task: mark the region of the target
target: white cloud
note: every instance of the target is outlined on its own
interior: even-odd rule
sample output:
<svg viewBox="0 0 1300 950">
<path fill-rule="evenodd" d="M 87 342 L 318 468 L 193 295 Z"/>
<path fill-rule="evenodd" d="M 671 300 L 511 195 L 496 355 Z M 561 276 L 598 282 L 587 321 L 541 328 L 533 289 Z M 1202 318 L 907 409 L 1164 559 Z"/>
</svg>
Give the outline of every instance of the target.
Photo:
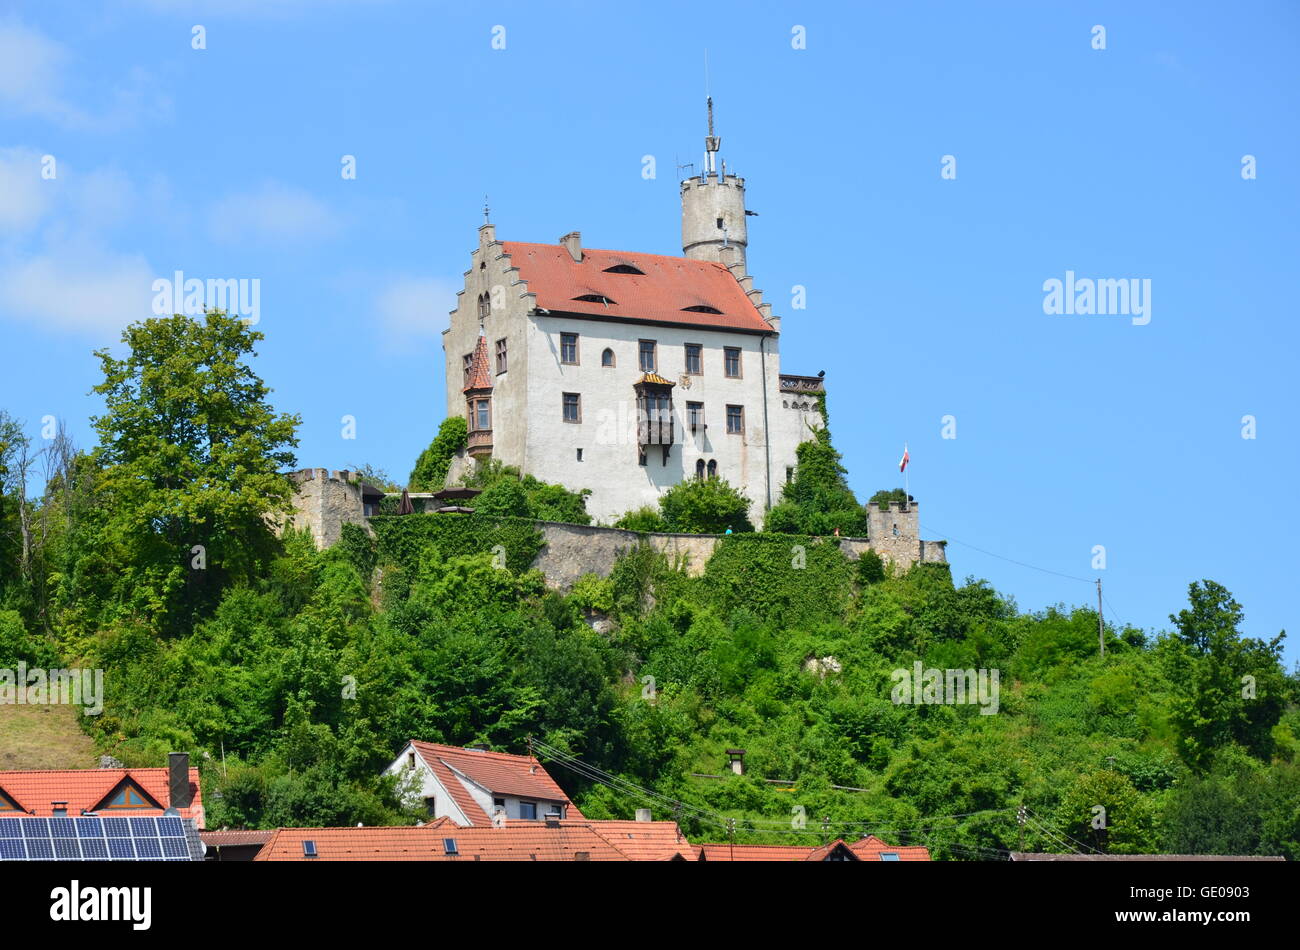
<svg viewBox="0 0 1300 950">
<path fill-rule="evenodd" d="M 0 21 L 0 115 L 42 118 L 63 126 L 101 131 L 117 130 L 132 123 L 142 116 L 162 116 L 170 112 L 170 101 L 158 92 L 150 75 L 139 67 L 130 68 L 121 82 L 97 81 L 92 91 L 106 96 L 108 101 L 96 112 L 88 111 L 74 104 L 65 90 L 69 74 L 68 67 L 75 58 L 68 48 L 38 31 L 14 20 Z"/>
<path fill-rule="evenodd" d="M 49 209 L 58 185 L 41 177 L 41 155 L 34 150 L 25 148 L 0 149 L 0 233 L 11 237 L 28 231 L 36 226 Z"/>
<path fill-rule="evenodd" d="M 403 340 L 420 339 L 438 339 L 447 322 L 447 313 L 455 307 L 457 292 L 462 289 L 460 284 L 437 278 L 418 278 L 407 277 L 394 280 L 377 296 L 374 307 L 375 313 L 385 332 L 386 339 L 393 344 L 392 348 L 400 349 Z"/>
<path fill-rule="evenodd" d="M 11 113 L 20 115 L 29 114 L 66 118 L 72 109 L 60 97 L 64 64 L 69 58 L 66 49 L 37 31 L 15 22 L 0 22 L 0 101 Z"/>
<path fill-rule="evenodd" d="M 264 243 L 281 244 L 317 240 L 331 237 L 340 230 L 340 223 L 334 214 L 325 204 L 304 191 L 275 183 L 267 183 L 257 191 L 230 195 L 214 203 L 209 211 L 209 229 L 216 240 L 228 243 Z"/>
<path fill-rule="evenodd" d="M 151 317 L 152 285 L 155 275 L 143 257 L 117 255 L 93 246 L 83 245 L 45 254 L 8 260 L 0 264 L 0 312 L 53 329 L 86 332 L 107 338 L 129 323 Z"/>
</svg>

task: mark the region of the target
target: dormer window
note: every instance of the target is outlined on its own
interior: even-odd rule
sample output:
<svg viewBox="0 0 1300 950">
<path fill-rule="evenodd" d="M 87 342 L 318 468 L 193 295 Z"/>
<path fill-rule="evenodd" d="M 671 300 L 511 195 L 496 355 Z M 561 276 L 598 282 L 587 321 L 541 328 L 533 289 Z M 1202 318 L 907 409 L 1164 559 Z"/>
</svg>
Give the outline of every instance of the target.
<svg viewBox="0 0 1300 950">
<path fill-rule="evenodd" d="M 102 802 L 93 810 L 130 810 L 153 809 L 160 807 L 148 800 L 141 789 L 130 780 L 126 780 Z"/>
<path fill-rule="evenodd" d="M 683 312 L 688 312 L 721 315 L 723 312 L 709 305 L 694 305 L 683 308 Z"/>
<path fill-rule="evenodd" d="M 0 791 L 0 812 L 19 811 L 23 811 L 15 803 L 12 799 L 7 796 L 3 791 Z"/>
<path fill-rule="evenodd" d="M 628 264 L 618 264 L 604 270 L 605 273 L 617 274 L 634 275 L 644 276 L 644 272 L 632 265 Z"/>
<path fill-rule="evenodd" d="M 574 301 L 582 302 L 597 303 L 607 306 L 616 305 L 616 301 L 602 294 L 586 294 L 573 298 Z"/>
</svg>

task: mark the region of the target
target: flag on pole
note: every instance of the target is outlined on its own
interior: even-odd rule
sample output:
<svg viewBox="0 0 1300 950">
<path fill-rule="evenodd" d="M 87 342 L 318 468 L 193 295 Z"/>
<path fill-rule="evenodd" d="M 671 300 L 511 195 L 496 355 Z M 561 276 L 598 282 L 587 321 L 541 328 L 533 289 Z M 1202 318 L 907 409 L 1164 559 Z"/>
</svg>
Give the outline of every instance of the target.
<svg viewBox="0 0 1300 950">
<path fill-rule="evenodd" d="M 910 460 L 907 444 L 905 442 L 905 449 L 899 464 L 900 472 L 904 472 Z"/>
</svg>

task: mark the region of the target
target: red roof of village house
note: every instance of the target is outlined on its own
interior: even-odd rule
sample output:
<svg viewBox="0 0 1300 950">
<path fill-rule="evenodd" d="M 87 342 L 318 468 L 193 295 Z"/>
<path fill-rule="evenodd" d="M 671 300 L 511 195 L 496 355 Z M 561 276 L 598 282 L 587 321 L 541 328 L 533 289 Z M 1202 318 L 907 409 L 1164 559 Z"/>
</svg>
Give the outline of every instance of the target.
<svg viewBox="0 0 1300 950">
<path fill-rule="evenodd" d="M 492 389 L 492 380 L 489 367 L 489 361 L 486 338 L 480 333 L 470 364 L 467 381 L 463 391 Z"/>
<path fill-rule="evenodd" d="M 927 848 L 919 846 L 900 847 L 892 846 L 874 836 L 870 836 L 850 843 L 839 838 L 822 847 L 770 845 L 735 845 L 711 843 L 701 845 L 703 861 L 820 861 L 825 859 L 837 845 L 843 845 L 861 861 L 880 861 L 881 852 L 897 853 L 900 861 L 930 861 L 930 856 Z"/>
<path fill-rule="evenodd" d="M 502 241 L 503 249 L 541 308 L 602 318 L 767 333 L 774 332 L 731 272 L 721 263 L 651 254 L 582 248 L 582 261 L 574 261 L 565 246 Z M 607 269 L 621 265 L 633 266 L 643 274 L 606 273 Z M 710 307 L 721 313 L 694 312 L 685 308 Z M 610 302 L 576 300 L 585 296 L 601 296 Z"/>
<path fill-rule="evenodd" d="M 870 861 L 879 861 L 881 852 L 897 853 L 900 861 L 930 861 L 931 857 L 927 847 L 921 846 L 893 846 L 873 835 L 848 843 L 849 849 L 858 855 L 860 859 Z"/>
<path fill-rule="evenodd" d="M 279 828 L 256 857 L 256 861 L 362 861 L 373 860 L 398 861 L 571 861 L 580 860 L 603 861 L 651 860 L 671 858 L 666 848 L 647 848 L 642 841 L 625 850 L 612 844 L 615 832 L 598 830 L 605 822 L 510 822 L 504 827 L 460 827 L 446 818 L 422 827 Z M 307 858 L 302 847 L 305 840 L 315 844 L 316 857 Z M 454 838 L 456 854 L 448 854 L 445 841 Z M 657 830 L 648 834 L 650 838 L 667 837 Z"/>
<path fill-rule="evenodd" d="M 156 809 L 133 809 L 123 814 L 143 816 L 161 814 L 169 805 L 169 769 L 165 767 L 154 768 L 41 770 L 0 772 L 0 792 L 29 814 L 48 817 L 53 814 L 52 801 L 66 802 L 69 816 L 77 816 L 102 804 L 124 779 L 131 778 L 145 794 L 160 806 Z M 204 816 L 198 768 L 189 768 L 191 805 L 178 811 L 181 817 L 195 819 L 198 827 L 203 828 Z"/>
<path fill-rule="evenodd" d="M 203 843 L 210 847 L 220 847 L 264 845 L 274 834 L 274 830 L 240 830 L 203 831 L 199 834 Z"/>
<path fill-rule="evenodd" d="M 411 745 L 429 766 L 456 803 L 467 820 L 476 825 L 490 823 L 491 818 L 469 792 L 457 773 L 492 793 L 565 803 L 568 817 L 582 819 L 582 814 L 534 757 L 442 745 L 412 740 Z"/>
<path fill-rule="evenodd" d="M 609 844 L 632 860 L 671 860 L 678 857 L 692 861 L 697 859 L 697 852 L 681 832 L 679 826 L 674 821 L 582 820 L 565 819 L 558 822 L 561 827 L 580 826 L 590 828 L 606 840 Z M 506 827 L 536 826 L 534 821 L 513 820 L 506 823 Z"/>
</svg>

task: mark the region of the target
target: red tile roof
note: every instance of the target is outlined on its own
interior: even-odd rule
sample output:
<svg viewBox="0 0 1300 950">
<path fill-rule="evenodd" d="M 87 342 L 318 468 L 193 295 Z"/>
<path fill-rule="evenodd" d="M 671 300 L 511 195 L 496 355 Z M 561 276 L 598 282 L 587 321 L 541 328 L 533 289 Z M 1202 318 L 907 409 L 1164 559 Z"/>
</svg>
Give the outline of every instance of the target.
<svg viewBox="0 0 1300 950">
<path fill-rule="evenodd" d="M 280 828 L 256 856 L 256 861 L 358 861 L 375 860 L 398 861 L 571 861 L 580 860 L 605 861 L 656 860 L 672 858 L 666 843 L 669 833 L 654 828 L 625 849 L 614 846 L 617 830 L 600 829 L 604 822 L 562 822 L 552 826 L 538 822 L 508 822 L 506 827 L 460 827 L 444 818 L 424 827 Z M 317 857 L 309 858 L 303 854 L 303 841 L 314 841 Z M 445 839 L 455 839 L 457 854 L 447 854 Z M 674 826 L 671 834 L 680 837 Z"/>
<path fill-rule="evenodd" d="M 679 826 L 674 821 L 657 821 L 643 822 L 628 820 L 578 820 L 566 819 L 559 822 L 560 827 L 587 827 L 596 832 L 630 860 L 672 860 L 678 857 L 685 860 L 697 860 L 697 852 L 681 832 Z M 513 820 L 506 823 L 506 827 L 535 826 L 535 822 Z"/>
<path fill-rule="evenodd" d="M 456 803 L 467 820 L 475 825 L 490 823 L 491 819 L 466 788 L 462 776 L 492 793 L 564 803 L 568 817 L 582 819 L 582 814 L 534 757 L 448 746 L 412 740 L 411 746 L 429 766 Z"/>
<path fill-rule="evenodd" d="M 137 809 L 123 814 L 144 815 L 160 815 L 169 805 L 169 770 L 165 767 L 156 768 L 8 771 L 0 772 L 0 790 L 19 807 L 36 816 L 50 816 L 53 812 L 52 801 L 66 802 L 69 816 L 75 816 L 94 809 L 126 778 L 130 778 L 160 807 L 156 809 Z M 189 768 L 191 805 L 178 811 L 182 818 L 194 818 L 199 828 L 203 828 L 204 816 L 198 768 Z"/>
<path fill-rule="evenodd" d="M 582 248 L 582 260 L 576 263 L 563 245 L 502 242 L 503 249 L 541 308 L 602 318 L 768 333 L 773 332 L 733 274 L 721 263 L 642 253 Z M 608 267 L 631 265 L 642 271 L 642 275 L 605 273 Z M 684 308 L 710 306 L 721 313 L 690 312 Z M 574 299 L 585 296 L 605 297 L 610 303 Z"/>
<path fill-rule="evenodd" d="M 861 861 L 880 861 L 881 852 L 898 853 L 900 861 L 930 861 L 928 848 L 917 846 L 902 847 L 892 846 L 874 836 L 869 836 L 851 843 L 839 838 L 822 847 L 770 845 L 735 845 L 711 843 L 701 845 L 702 859 L 708 861 L 822 861 L 839 845 L 843 845 Z"/>
<path fill-rule="evenodd" d="M 219 831 L 205 831 L 200 833 L 200 837 L 203 843 L 209 847 L 248 846 L 255 845 L 264 845 L 275 834 L 274 830 L 221 830 Z"/>
<path fill-rule="evenodd" d="M 492 379 L 490 371 L 486 338 L 480 333 L 470 364 L 467 382 L 462 391 L 467 393 L 473 390 L 483 390 L 492 388 Z"/>
<path fill-rule="evenodd" d="M 900 861 L 930 861 L 931 857 L 927 847 L 921 846 L 893 846 L 873 835 L 868 836 L 848 844 L 849 849 L 859 856 L 860 860 L 879 861 L 881 852 L 897 853 Z"/>
<path fill-rule="evenodd" d="M 814 849 L 808 846 L 749 845 L 741 844 L 735 845 L 725 844 L 708 843 L 700 845 L 701 859 L 707 861 L 805 861 Z"/>
</svg>

